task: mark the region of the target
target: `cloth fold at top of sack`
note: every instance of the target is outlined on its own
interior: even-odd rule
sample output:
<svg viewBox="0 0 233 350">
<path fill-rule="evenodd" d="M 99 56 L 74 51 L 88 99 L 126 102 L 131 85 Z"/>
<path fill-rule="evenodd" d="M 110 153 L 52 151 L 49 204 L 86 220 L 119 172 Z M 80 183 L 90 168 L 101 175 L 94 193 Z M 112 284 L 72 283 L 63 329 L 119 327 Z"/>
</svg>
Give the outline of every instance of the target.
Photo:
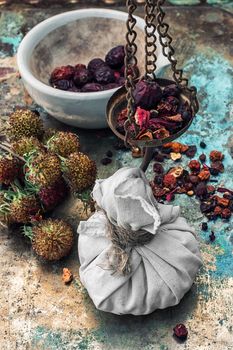
<svg viewBox="0 0 233 350">
<path fill-rule="evenodd" d="M 140 315 L 150 313 L 157 309 L 161 309 L 178 304 L 183 296 L 191 287 L 197 272 L 202 263 L 198 242 L 194 231 L 180 214 L 180 210 L 178 206 L 164 205 L 157 203 L 143 171 L 137 168 L 122 168 L 106 180 L 97 180 L 93 192 L 93 197 L 100 209 L 85 222 L 81 222 L 78 228 L 79 238 L 80 277 L 96 307 L 101 310 L 118 314 L 129 314 Z M 128 273 L 117 273 L 120 263 L 124 265 L 122 270 Z M 114 270 L 114 263 L 119 265 Z M 130 268 L 124 270 L 125 265 Z M 134 240 L 134 236 L 139 239 Z"/>
</svg>

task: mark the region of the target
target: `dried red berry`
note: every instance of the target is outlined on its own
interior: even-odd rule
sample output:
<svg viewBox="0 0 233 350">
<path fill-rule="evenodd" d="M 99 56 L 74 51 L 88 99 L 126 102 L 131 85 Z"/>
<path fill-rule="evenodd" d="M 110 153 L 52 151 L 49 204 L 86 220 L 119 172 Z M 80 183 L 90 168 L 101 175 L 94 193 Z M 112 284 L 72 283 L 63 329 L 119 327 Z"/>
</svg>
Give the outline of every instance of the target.
<svg viewBox="0 0 233 350">
<path fill-rule="evenodd" d="M 221 215 L 222 211 L 222 208 L 220 206 L 216 206 L 214 210 L 214 213 L 216 216 Z"/>
<path fill-rule="evenodd" d="M 214 186 L 210 185 L 207 185 L 207 192 L 211 194 L 215 193 L 215 189 L 216 190 Z"/>
<path fill-rule="evenodd" d="M 212 243 L 216 238 L 216 237 L 213 231 L 211 231 L 211 235 L 209 235 L 209 238 Z"/>
<path fill-rule="evenodd" d="M 124 47 L 122 44 L 111 49 L 107 54 L 105 58 L 105 62 L 112 68 L 120 68 L 124 64 L 125 52 Z"/>
<path fill-rule="evenodd" d="M 106 66 L 101 66 L 99 69 L 94 72 L 94 77 L 97 82 L 97 83 L 101 84 L 105 84 L 114 83 L 115 81 L 114 73 L 112 69 L 110 67 Z"/>
<path fill-rule="evenodd" d="M 81 90 L 83 92 L 98 92 L 103 90 L 103 88 L 100 84 L 94 83 L 88 83 L 84 85 Z"/>
<path fill-rule="evenodd" d="M 90 73 L 95 74 L 93 73 L 101 67 L 101 66 L 105 66 L 107 64 L 100 58 L 95 58 L 93 59 L 89 62 L 87 67 L 90 72 Z"/>
<path fill-rule="evenodd" d="M 81 87 L 89 82 L 91 82 L 92 78 L 92 74 L 85 68 L 79 68 L 81 69 L 76 69 L 74 74 L 73 79 L 74 82 L 77 87 Z"/>
<path fill-rule="evenodd" d="M 201 168 L 200 162 L 196 160 L 191 160 L 188 165 L 190 169 L 194 172 L 195 172 L 195 173 L 200 171 L 200 166 Z"/>
<path fill-rule="evenodd" d="M 218 196 L 215 196 L 215 198 L 219 206 L 220 205 L 222 207 L 228 207 L 230 202 L 230 200 L 226 198 L 222 198 Z"/>
<path fill-rule="evenodd" d="M 195 189 L 195 193 L 197 197 L 204 198 L 206 196 L 207 192 L 207 188 L 206 183 L 202 182 L 201 182 L 198 184 L 197 185 Z"/>
<path fill-rule="evenodd" d="M 178 324 L 173 328 L 174 334 L 175 336 L 181 340 L 186 340 L 188 335 L 188 331 L 185 325 L 183 324 Z"/>
<path fill-rule="evenodd" d="M 74 67 L 70 65 L 66 65 L 68 66 L 64 66 L 58 67 L 56 68 L 52 71 L 50 79 L 50 83 L 52 84 L 57 81 L 60 80 L 68 80 L 72 79 L 75 71 Z"/>
<path fill-rule="evenodd" d="M 201 162 L 205 162 L 206 160 L 206 156 L 203 152 L 199 157 L 199 159 Z"/>
<path fill-rule="evenodd" d="M 219 173 L 219 172 L 223 173 L 224 171 L 224 166 L 222 162 L 220 161 L 216 161 L 211 163 L 212 173 L 214 168 L 215 170 L 215 171 Z"/>
<path fill-rule="evenodd" d="M 214 162 L 216 161 L 220 161 L 223 160 L 224 156 L 220 151 L 214 150 L 210 152 L 210 160 Z"/>
<path fill-rule="evenodd" d="M 198 176 L 201 181 L 205 181 L 209 179 L 210 177 L 210 171 L 206 169 L 202 169 L 198 175 Z"/>
<path fill-rule="evenodd" d="M 141 80 L 137 82 L 133 95 L 133 96 L 135 100 L 135 105 L 148 110 L 153 109 L 157 103 L 161 100 L 162 95 L 162 91 L 160 87 L 155 81 Z"/>
<path fill-rule="evenodd" d="M 231 210 L 229 208 L 225 208 L 225 210 L 224 208 L 221 214 L 221 217 L 224 219 L 229 219 L 231 216 Z"/>
<path fill-rule="evenodd" d="M 202 229 L 203 231 L 207 231 L 208 229 L 208 224 L 205 222 L 203 222 L 202 225 Z"/>
</svg>

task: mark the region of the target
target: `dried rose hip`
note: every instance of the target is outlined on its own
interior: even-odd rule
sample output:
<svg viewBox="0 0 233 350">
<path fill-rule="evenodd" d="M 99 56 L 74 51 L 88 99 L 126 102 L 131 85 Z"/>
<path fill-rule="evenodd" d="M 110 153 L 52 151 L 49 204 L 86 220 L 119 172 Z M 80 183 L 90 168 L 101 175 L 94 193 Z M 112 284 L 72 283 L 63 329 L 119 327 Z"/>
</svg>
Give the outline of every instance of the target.
<svg viewBox="0 0 233 350">
<path fill-rule="evenodd" d="M 187 151 L 186 152 L 186 156 L 190 158 L 193 158 L 195 155 L 197 151 L 197 147 L 194 145 L 190 145 Z"/>
<path fill-rule="evenodd" d="M 121 68 L 124 63 L 125 54 L 124 47 L 122 44 L 111 49 L 107 54 L 105 58 L 105 62 L 112 68 Z"/>
<path fill-rule="evenodd" d="M 220 161 L 216 161 L 211 163 L 212 172 L 215 172 L 213 171 L 220 173 L 220 172 L 223 173 L 224 171 L 224 166 L 222 162 Z"/>
<path fill-rule="evenodd" d="M 158 174 L 163 174 L 164 172 L 163 166 L 159 163 L 154 163 L 153 167 L 153 171 Z"/>
<path fill-rule="evenodd" d="M 201 165 L 200 165 L 199 161 L 195 160 L 191 160 L 188 165 L 190 169 L 194 172 L 199 172 L 200 170 Z"/>
<path fill-rule="evenodd" d="M 54 88 L 67 91 L 68 90 L 72 90 L 74 86 L 74 84 L 72 80 L 71 80 L 61 79 L 63 80 L 59 80 L 53 83 L 52 85 Z"/>
<path fill-rule="evenodd" d="M 75 71 L 74 67 L 70 65 L 66 65 L 68 66 L 63 66 L 55 68 L 52 72 L 51 75 L 50 79 L 50 83 L 52 84 L 57 81 L 60 80 L 68 80 L 72 79 L 73 76 Z"/>
<path fill-rule="evenodd" d="M 188 331 L 185 325 L 183 324 L 178 324 L 173 328 L 174 334 L 175 336 L 181 340 L 183 340 L 187 339 L 188 333 Z"/>
<path fill-rule="evenodd" d="M 175 84 L 171 84 L 171 85 L 166 86 L 163 91 L 163 97 L 172 96 L 178 97 L 177 96 L 179 95 L 180 91 L 179 87 Z"/>
<path fill-rule="evenodd" d="M 177 181 L 176 178 L 175 176 L 174 178 L 174 176 L 170 174 L 166 174 L 163 179 L 163 182 L 164 186 L 171 188 L 175 186 Z"/>
<path fill-rule="evenodd" d="M 87 67 L 90 72 L 90 73 L 95 74 L 93 73 L 101 67 L 101 66 L 105 66 L 107 64 L 100 58 L 95 58 L 93 59 L 89 62 Z"/>
<path fill-rule="evenodd" d="M 98 92 L 103 90 L 103 88 L 100 84 L 94 83 L 88 83 L 84 85 L 81 90 L 83 92 Z"/>
<path fill-rule="evenodd" d="M 206 183 L 202 182 L 201 182 L 199 183 L 198 183 L 195 189 L 195 193 L 197 197 L 204 198 L 206 196 L 207 192 L 207 188 Z"/>
<path fill-rule="evenodd" d="M 216 206 L 214 210 L 214 213 L 216 216 L 221 215 L 222 211 L 222 208 L 220 206 Z"/>
<path fill-rule="evenodd" d="M 114 72 L 110 67 L 106 66 L 101 66 L 99 69 L 94 72 L 94 77 L 96 81 L 100 84 L 107 84 L 115 82 Z"/>
<path fill-rule="evenodd" d="M 202 169 L 198 175 L 199 179 L 202 181 L 208 180 L 210 177 L 210 171 L 206 169 Z"/>
<path fill-rule="evenodd" d="M 201 162 L 205 162 L 206 160 L 206 156 L 203 152 L 199 157 L 199 159 Z"/>
<path fill-rule="evenodd" d="M 160 87 L 156 82 L 152 81 L 141 80 L 137 82 L 133 95 L 135 100 L 135 105 L 148 110 L 153 108 L 161 99 L 162 95 L 162 91 Z"/>
<path fill-rule="evenodd" d="M 92 74 L 85 68 L 81 68 L 76 70 L 75 69 L 74 77 L 73 75 L 73 80 L 75 84 L 77 87 L 81 87 L 89 82 L 91 82 L 92 78 Z"/>
<path fill-rule="evenodd" d="M 224 156 L 220 151 L 214 150 L 210 152 L 210 159 L 212 162 L 219 161 L 223 160 Z"/>
</svg>

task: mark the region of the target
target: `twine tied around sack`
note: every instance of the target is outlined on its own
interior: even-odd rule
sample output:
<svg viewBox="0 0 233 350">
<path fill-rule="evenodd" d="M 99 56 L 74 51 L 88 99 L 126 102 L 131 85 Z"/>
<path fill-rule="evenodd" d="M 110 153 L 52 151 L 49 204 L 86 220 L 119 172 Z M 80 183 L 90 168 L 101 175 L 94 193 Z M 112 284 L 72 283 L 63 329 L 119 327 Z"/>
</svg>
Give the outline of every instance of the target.
<svg viewBox="0 0 233 350">
<path fill-rule="evenodd" d="M 102 209 L 100 210 L 104 213 L 107 220 L 107 237 L 111 240 L 112 244 L 107 254 L 109 267 L 113 270 L 113 274 L 114 273 L 120 274 L 125 276 L 131 273 L 131 268 L 130 259 L 133 248 L 149 243 L 153 239 L 154 235 L 144 230 L 132 231 L 134 230 L 124 228 L 117 226 L 110 222 L 105 211 Z"/>
</svg>

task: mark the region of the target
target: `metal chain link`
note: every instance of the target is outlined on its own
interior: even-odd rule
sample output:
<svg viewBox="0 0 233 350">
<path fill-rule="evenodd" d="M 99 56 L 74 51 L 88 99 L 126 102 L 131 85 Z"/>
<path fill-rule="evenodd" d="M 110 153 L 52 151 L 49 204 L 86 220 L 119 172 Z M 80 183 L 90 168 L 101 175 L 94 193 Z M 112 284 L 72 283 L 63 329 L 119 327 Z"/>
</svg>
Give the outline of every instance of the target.
<svg viewBox="0 0 233 350">
<path fill-rule="evenodd" d="M 135 88 L 135 84 L 134 81 L 136 77 L 134 69 L 130 68 L 137 64 L 137 60 L 136 56 L 137 48 L 135 41 L 137 37 L 137 34 L 134 28 L 136 24 L 136 20 L 133 15 L 137 7 L 136 0 L 127 0 L 128 14 L 128 18 L 126 23 L 127 27 L 126 39 L 125 52 L 125 81 L 127 105 L 127 114 L 128 120 L 126 121 L 124 126 L 125 130 L 125 142 L 127 145 L 128 129 L 129 125 L 132 124 L 136 127 L 134 120 L 133 122 L 133 117 L 135 113 L 135 100 L 133 96 L 133 92 Z"/>
<path fill-rule="evenodd" d="M 157 48 L 156 43 L 157 38 L 156 37 L 156 25 L 155 21 L 156 17 L 156 0 L 147 0 L 145 6 L 145 24 L 146 22 L 145 31 L 145 69 L 146 75 L 144 75 L 148 78 L 149 78 L 151 74 L 155 80 L 156 63 L 157 59 L 156 52 Z"/>
<path fill-rule="evenodd" d="M 171 68 L 173 72 L 173 77 L 176 83 L 181 86 L 186 86 L 187 88 L 188 83 L 188 79 L 184 78 L 183 77 L 183 70 L 179 69 L 177 69 L 177 61 L 174 57 L 175 51 L 172 45 L 171 46 L 172 41 L 172 37 L 170 36 L 168 32 L 169 28 L 168 24 L 164 22 L 165 13 L 162 8 L 161 6 L 164 4 L 165 0 L 157 0 L 157 23 L 158 21 L 157 29 L 159 36 L 159 40 L 161 44 L 164 56 L 166 56 L 171 64 Z"/>
</svg>

